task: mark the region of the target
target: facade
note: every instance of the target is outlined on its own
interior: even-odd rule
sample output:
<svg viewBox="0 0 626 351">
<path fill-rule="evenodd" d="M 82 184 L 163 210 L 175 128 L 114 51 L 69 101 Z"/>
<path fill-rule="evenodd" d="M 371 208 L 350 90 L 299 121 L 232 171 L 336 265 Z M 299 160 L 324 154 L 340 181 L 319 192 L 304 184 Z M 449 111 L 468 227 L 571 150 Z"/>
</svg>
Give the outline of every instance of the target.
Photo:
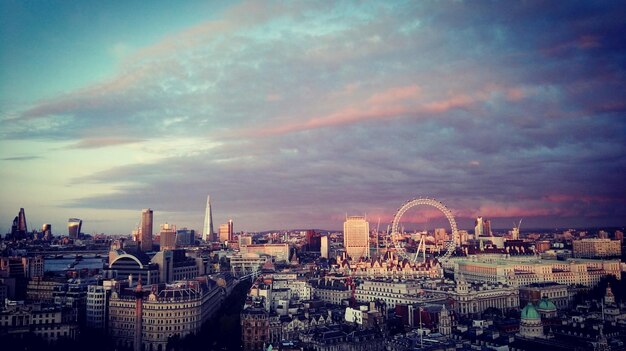
<svg viewBox="0 0 626 351">
<path fill-rule="evenodd" d="M 244 255 L 250 253 L 260 254 L 271 256 L 273 257 L 275 261 L 289 261 L 289 246 L 286 242 L 281 244 L 257 244 L 247 245 L 240 247 L 240 252 Z"/>
<path fill-rule="evenodd" d="M 621 256 L 621 244 L 620 240 L 600 239 L 583 239 L 579 240 L 572 241 L 573 249 L 573 257 L 578 258 L 596 258 L 617 257 Z"/>
<path fill-rule="evenodd" d="M 183 228 L 176 231 L 176 245 L 179 246 L 191 246 L 195 244 L 195 230 L 191 229 Z"/>
<path fill-rule="evenodd" d="M 205 217 L 202 235 L 202 241 L 209 242 L 216 241 L 214 229 L 213 224 L 212 211 L 211 207 L 210 196 L 207 196 L 206 208 Z"/>
<path fill-rule="evenodd" d="M 370 246 L 369 239 L 369 224 L 363 216 L 348 216 L 344 224 L 344 247 L 348 256 L 355 261 L 362 257 L 369 257 Z"/>
<path fill-rule="evenodd" d="M 326 235 L 320 237 L 320 256 L 324 258 L 329 258 L 329 243 L 328 236 Z"/>
<path fill-rule="evenodd" d="M 416 281 L 405 281 L 394 279 L 375 279 L 371 280 L 365 280 L 356 286 L 355 293 L 355 301 L 368 303 L 374 301 L 384 302 L 387 308 L 394 308 L 398 304 L 433 303 L 443 303 L 446 299 L 446 295 L 438 291 L 426 292 L 421 289 L 421 285 Z"/>
<path fill-rule="evenodd" d="M 109 292 L 104 286 L 96 285 L 89 285 L 87 292 L 86 321 L 86 327 L 104 331 L 107 326 L 107 311 Z"/>
<path fill-rule="evenodd" d="M 135 255 L 128 254 L 120 250 L 116 251 L 111 251 L 109 254 L 109 266 L 104 268 L 105 277 L 110 279 L 114 278 L 120 280 L 129 279 L 135 281 L 141 280 L 143 284 L 148 284 L 158 283 L 160 280 L 160 273 L 159 266 L 156 264 L 151 262 L 148 256 L 142 253 L 138 253 Z"/>
<path fill-rule="evenodd" d="M 524 337 L 530 338 L 539 337 L 543 337 L 543 327 L 541 317 L 539 313 L 536 309 L 532 303 L 528 303 L 521 311 L 521 317 L 519 334 Z"/>
<path fill-rule="evenodd" d="M 79 238 L 81 232 L 82 224 L 82 220 L 77 218 L 70 218 L 68 221 L 68 234 L 70 239 L 75 239 Z"/>
<path fill-rule="evenodd" d="M 54 303 L 53 291 L 66 290 L 67 288 L 67 283 L 59 281 L 51 280 L 44 280 L 43 277 L 35 277 L 30 279 L 27 286 L 27 300 L 31 302 L 50 303 Z"/>
<path fill-rule="evenodd" d="M 156 265 L 159 270 L 159 282 L 164 283 L 170 283 L 174 281 L 193 279 L 201 275 L 205 274 L 202 258 L 186 257 L 184 249 L 178 249 L 176 250 L 163 250 L 159 252 L 151 259 L 150 263 Z"/>
<path fill-rule="evenodd" d="M 568 285 L 551 282 L 546 282 L 544 283 L 535 283 L 520 287 L 519 288 L 519 292 L 520 306 L 524 306 L 530 302 L 536 305 L 543 298 L 549 298 L 555 305 L 559 309 L 567 309 L 570 305 L 573 294 L 569 294 Z"/>
<path fill-rule="evenodd" d="M 225 241 L 232 242 L 234 239 L 234 233 L 233 222 L 231 218 L 227 223 L 223 224 L 220 225 L 219 230 L 219 242 L 224 243 Z"/>
<path fill-rule="evenodd" d="M 243 254 L 240 253 L 238 254 L 229 255 L 228 258 L 230 263 L 232 275 L 238 277 L 248 274 L 260 271 L 263 266 L 267 261 L 271 262 L 271 257 L 266 255 L 261 255 L 253 253 L 249 253 Z"/>
<path fill-rule="evenodd" d="M 53 305 L 37 304 L 15 304 L 7 306 L 4 310 L 0 311 L 0 337 L 8 337 L 15 340 L 23 339 L 27 337 L 32 333 L 49 343 L 54 343 L 62 339 L 75 340 L 78 334 L 78 325 L 74 314 L 71 308 L 65 308 Z"/>
<path fill-rule="evenodd" d="M 567 285 L 578 284 L 590 287 L 595 286 L 601 278 L 613 274 L 617 279 L 621 279 L 620 260 L 601 260 L 569 259 L 565 261 L 549 260 L 543 260 L 532 257 L 517 259 L 513 257 L 505 257 L 497 255 L 492 256 L 452 259 L 448 262 L 454 265 L 455 276 L 462 275 L 469 281 L 500 283 L 521 286 L 544 282 L 554 282 Z"/>
<path fill-rule="evenodd" d="M 160 251 L 167 250 L 171 250 L 176 248 L 176 226 L 171 224 L 166 223 L 161 225 L 160 230 Z"/>
<path fill-rule="evenodd" d="M 328 277 L 314 279 L 309 281 L 311 288 L 311 292 L 314 297 L 322 301 L 335 305 L 341 305 L 342 301 L 350 299 L 352 296 L 352 290 L 347 277 L 340 277 L 326 276 Z"/>
<path fill-rule="evenodd" d="M 153 247 L 153 241 L 152 237 L 153 233 L 153 210 L 149 209 L 144 209 L 142 212 L 142 216 L 140 236 L 140 243 L 139 245 L 141 250 L 145 252 L 152 251 Z"/>
<path fill-rule="evenodd" d="M 250 307 L 241 312 L 241 319 L 242 341 L 244 351 L 255 351 L 265 349 L 270 339 L 269 334 L 270 325 L 269 324 L 269 315 L 263 308 L 255 307 Z"/>
<path fill-rule="evenodd" d="M 142 350 L 165 351 L 169 339 L 177 334 L 181 338 L 191 334 L 200 332 L 202 324 L 215 314 L 223 301 L 223 289 L 209 279 L 199 279 L 192 281 L 178 282 L 171 285 L 160 284 L 140 287 L 140 293 L 136 294 L 135 289 L 127 288 L 116 289 L 111 294 L 109 302 L 109 331 L 117 346 L 125 347 L 136 346 L 139 340 Z M 136 340 L 136 327 L 141 328 L 141 338 Z M 141 307 L 136 309 L 138 300 Z M 136 324 L 136 319 L 142 322 Z"/>
</svg>

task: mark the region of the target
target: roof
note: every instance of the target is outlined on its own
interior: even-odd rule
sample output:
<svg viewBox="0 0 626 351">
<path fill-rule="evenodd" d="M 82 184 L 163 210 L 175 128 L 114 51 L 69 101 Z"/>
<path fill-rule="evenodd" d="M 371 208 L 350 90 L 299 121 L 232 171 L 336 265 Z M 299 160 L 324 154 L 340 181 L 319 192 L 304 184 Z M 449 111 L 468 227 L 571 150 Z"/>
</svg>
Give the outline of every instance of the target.
<svg viewBox="0 0 626 351">
<path fill-rule="evenodd" d="M 545 311 L 556 311 L 557 309 L 554 303 L 549 300 L 545 298 L 542 298 L 539 302 L 537 308 L 538 310 Z"/>
<path fill-rule="evenodd" d="M 522 310 L 521 313 L 521 318 L 522 320 L 527 319 L 540 320 L 541 318 L 539 314 L 533 305 L 533 304 L 529 302 Z"/>
</svg>

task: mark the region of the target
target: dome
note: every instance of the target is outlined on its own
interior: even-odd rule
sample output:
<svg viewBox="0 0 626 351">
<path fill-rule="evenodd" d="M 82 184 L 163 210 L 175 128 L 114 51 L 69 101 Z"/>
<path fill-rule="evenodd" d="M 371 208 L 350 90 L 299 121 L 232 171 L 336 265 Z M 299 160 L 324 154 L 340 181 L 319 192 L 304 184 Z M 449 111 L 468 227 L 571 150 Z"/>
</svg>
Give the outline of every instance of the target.
<svg viewBox="0 0 626 351">
<path fill-rule="evenodd" d="M 527 319 L 533 319 L 540 320 L 541 318 L 539 314 L 535 308 L 532 303 L 529 302 L 522 310 L 521 313 L 521 318 L 522 320 Z"/>
<path fill-rule="evenodd" d="M 549 300 L 545 298 L 544 298 L 540 300 L 538 304 L 537 309 L 543 311 L 556 311 L 557 309 L 554 303 Z"/>
</svg>

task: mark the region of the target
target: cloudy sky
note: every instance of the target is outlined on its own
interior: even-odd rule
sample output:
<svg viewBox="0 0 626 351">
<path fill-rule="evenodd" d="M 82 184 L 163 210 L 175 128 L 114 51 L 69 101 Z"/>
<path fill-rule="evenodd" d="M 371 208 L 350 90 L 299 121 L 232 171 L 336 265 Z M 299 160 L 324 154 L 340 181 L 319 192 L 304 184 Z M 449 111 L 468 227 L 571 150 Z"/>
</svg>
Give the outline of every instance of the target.
<svg viewBox="0 0 626 351">
<path fill-rule="evenodd" d="M 20 207 L 25 207 L 30 228 L 52 222 L 54 233 L 65 234 L 67 217 L 83 218 L 85 232 L 128 233 L 139 223 L 141 208 L 154 208 L 156 222 L 201 229 L 206 195 L 211 195 L 216 224 L 233 218 L 236 232 L 288 228 L 341 228 L 345 214 L 365 214 L 384 228 L 403 201 L 420 196 L 440 199 L 455 213 L 461 226 L 469 228 L 475 215 L 491 218 L 495 228 L 507 228 L 522 217 L 526 227 L 622 226 L 626 224 L 626 7 L 622 1 L 583 2 L 567 1 L 247 2 L 203 2 L 4 1 L 0 2 L 0 232 L 7 232 Z M 417 207 L 402 220 L 426 227 L 442 221 L 436 211 Z"/>
</svg>

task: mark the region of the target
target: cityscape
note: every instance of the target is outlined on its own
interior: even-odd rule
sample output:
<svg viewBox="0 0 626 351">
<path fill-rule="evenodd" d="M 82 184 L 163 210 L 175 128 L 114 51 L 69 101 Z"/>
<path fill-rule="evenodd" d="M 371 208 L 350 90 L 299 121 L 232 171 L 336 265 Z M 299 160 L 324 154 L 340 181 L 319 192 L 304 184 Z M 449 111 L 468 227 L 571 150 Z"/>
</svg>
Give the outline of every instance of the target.
<svg viewBox="0 0 626 351">
<path fill-rule="evenodd" d="M 254 1 L 116 2 L 0 1 L 0 339 L 1 351 L 194 351 L 198 350 L 285 351 L 419 351 L 626 350 L 626 194 L 626 3 L 618 1 L 591 2 L 527 1 Z"/>
</svg>

